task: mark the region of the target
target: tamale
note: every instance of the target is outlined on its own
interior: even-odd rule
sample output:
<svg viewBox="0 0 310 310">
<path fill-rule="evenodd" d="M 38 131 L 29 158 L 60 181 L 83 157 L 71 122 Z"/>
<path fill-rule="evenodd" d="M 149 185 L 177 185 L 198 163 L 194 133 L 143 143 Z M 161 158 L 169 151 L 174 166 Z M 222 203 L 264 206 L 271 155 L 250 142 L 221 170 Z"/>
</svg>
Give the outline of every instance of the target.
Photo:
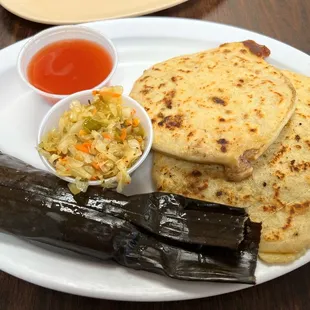
<svg viewBox="0 0 310 310">
<path fill-rule="evenodd" d="M 173 278 L 192 280 L 204 280 L 255 283 L 254 273 L 256 266 L 258 246 L 260 237 L 260 225 L 252 223 L 248 219 L 244 224 L 244 235 L 241 243 L 237 249 L 228 249 L 224 247 L 214 247 L 207 246 L 203 243 L 193 244 L 183 241 L 183 236 L 179 241 L 169 237 L 169 231 L 162 234 L 155 234 L 157 230 L 142 223 L 138 220 L 145 217 L 145 207 L 133 209 L 137 202 L 160 200 L 179 201 L 178 207 L 195 212 L 193 216 L 203 217 L 205 213 L 200 211 L 200 201 L 189 200 L 177 195 L 157 193 L 138 195 L 130 197 L 93 187 L 83 195 L 73 196 L 69 190 L 66 183 L 51 174 L 34 168 L 13 157 L 0 154 L 0 229 L 24 238 L 45 243 L 103 259 L 112 259 L 124 266 L 164 274 Z M 120 216 L 113 208 L 103 209 L 103 205 L 122 206 L 134 211 L 135 218 L 123 212 Z M 219 210 L 232 214 L 243 215 L 232 208 L 219 205 Z M 217 206 L 213 204 L 210 208 L 216 210 Z M 108 203 L 112 201 L 114 196 L 114 204 Z M 201 237 L 197 234 L 196 240 Z"/>
</svg>

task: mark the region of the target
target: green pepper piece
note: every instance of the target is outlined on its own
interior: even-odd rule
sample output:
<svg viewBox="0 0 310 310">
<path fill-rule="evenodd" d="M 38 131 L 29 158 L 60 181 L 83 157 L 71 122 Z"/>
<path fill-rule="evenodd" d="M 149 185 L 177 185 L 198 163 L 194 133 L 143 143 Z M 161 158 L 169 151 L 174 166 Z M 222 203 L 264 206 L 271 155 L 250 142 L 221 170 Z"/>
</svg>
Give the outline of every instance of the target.
<svg viewBox="0 0 310 310">
<path fill-rule="evenodd" d="M 87 117 L 83 123 L 83 129 L 89 132 L 93 131 L 91 130 L 96 130 L 96 131 L 100 129 L 102 126 L 103 125 L 99 122 L 90 117 L 88 117 L 88 119 Z"/>
</svg>

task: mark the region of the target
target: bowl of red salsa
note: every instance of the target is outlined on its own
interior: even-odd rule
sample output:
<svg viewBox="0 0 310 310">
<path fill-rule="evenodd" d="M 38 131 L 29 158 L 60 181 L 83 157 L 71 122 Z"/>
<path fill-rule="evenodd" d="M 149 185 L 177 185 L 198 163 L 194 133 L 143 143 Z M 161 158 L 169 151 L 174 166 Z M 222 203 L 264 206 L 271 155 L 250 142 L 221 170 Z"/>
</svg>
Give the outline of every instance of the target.
<svg viewBox="0 0 310 310">
<path fill-rule="evenodd" d="M 17 67 L 20 77 L 30 88 L 43 97 L 49 102 L 54 104 L 67 96 L 80 91 L 92 89 L 97 89 L 109 85 L 111 79 L 116 70 L 118 59 L 116 50 L 111 40 L 100 32 L 89 28 L 85 26 L 74 25 L 72 26 L 60 26 L 50 28 L 39 33 L 26 42 L 19 55 Z"/>
</svg>

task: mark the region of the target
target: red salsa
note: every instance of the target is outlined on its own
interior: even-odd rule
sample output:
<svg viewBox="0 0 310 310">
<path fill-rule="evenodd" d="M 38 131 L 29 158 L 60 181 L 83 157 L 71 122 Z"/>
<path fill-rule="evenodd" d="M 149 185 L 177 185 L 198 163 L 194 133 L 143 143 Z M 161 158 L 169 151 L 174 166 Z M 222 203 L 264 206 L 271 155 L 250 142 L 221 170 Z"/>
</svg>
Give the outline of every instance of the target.
<svg viewBox="0 0 310 310">
<path fill-rule="evenodd" d="M 28 78 L 30 83 L 37 88 L 48 93 L 63 95 L 71 94 L 75 92 L 92 88 L 101 83 L 111 72 L 113 65 L 111 57 L 106 50 L 96 43 L 90 41 L 80 40 L 65 40 L 53 43 L 43 48 L 34 55 L 28 66 Z"/>
</svg>

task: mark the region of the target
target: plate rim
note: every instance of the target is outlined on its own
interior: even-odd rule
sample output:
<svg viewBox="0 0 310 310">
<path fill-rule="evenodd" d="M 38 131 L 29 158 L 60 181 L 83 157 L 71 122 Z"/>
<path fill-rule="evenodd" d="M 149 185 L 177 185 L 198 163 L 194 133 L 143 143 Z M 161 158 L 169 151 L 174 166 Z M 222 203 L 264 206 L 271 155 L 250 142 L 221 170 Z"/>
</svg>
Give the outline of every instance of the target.
<svg viewBox="0 0 310 310">
<path fill-rule="evenodd" d="M 115 296 L 108 293 L 104 294 L 100 293 L 99 295 L 83 289 L 84 288 L 76 288 L 65 285 L 62 287 L 52 285 L 48 282 L 43 283 L 44 281 L 34 281 L 31 272 L 28 277 L 24 276 L 17 270 L 11 272 L 0 266 L 0 269 L 29 282 L 52 289 L 77 295 L 98 298 L 104 298 L 116 300 L 131 301 L 164 301 L 183 300 L 220 295 L 249 287 L 251 286 L 238 285 L 225 291 L 210 295 L 206 294 L 185 294 L 182 292 L 178 296 L 178 293 L 171 295 L 167 295 L 159 296 L 155 294 L 150 296 L 142 296 L 138 294 L 131 296 L 127 294 Z M 310 56 L 303 52 L 287 44 L 269 37 L 262 34 L 241 28 L 223 24 L 193 19 L 169 17 L 140 17 L 138 18 L 129 18 L 118 20 L 98 21 L 90 23 L 86 23 L 85 25 L 92 27 L 100 26 L 101 24 L 110 23 L 128 23 L 135 22 L 140 23 L 153 21 L 157 19 L 159 23 L 171 22 L 173 20 L 177 23 L 194 23 L 210 25 L 226 28 L 227 30 L 232 29 L 245 31 L 248 35 L 253 35 L 270 40 L 273 44 L 282 46 L 284 45 L 289 49 L 289 53 L 293 48 L 296 53 L 306 58 L 310 64 Z M 267 275 L 264 275 L 263 280 L 257 284 L 263 283 L 281 276 L 295 270 L 310 261 L 310 256 L 305 259 L 300 261 L 284 273 L 278 272 L 278 275 L 271 277 Z M 13 44 L 1 50 L 0 55 L 9 51 L 12 46 L 18 47 L 18 43 L 21 46 L 28 38 Z M 1 237 L 0 242 L 1 244 Z"/>
</svg>

